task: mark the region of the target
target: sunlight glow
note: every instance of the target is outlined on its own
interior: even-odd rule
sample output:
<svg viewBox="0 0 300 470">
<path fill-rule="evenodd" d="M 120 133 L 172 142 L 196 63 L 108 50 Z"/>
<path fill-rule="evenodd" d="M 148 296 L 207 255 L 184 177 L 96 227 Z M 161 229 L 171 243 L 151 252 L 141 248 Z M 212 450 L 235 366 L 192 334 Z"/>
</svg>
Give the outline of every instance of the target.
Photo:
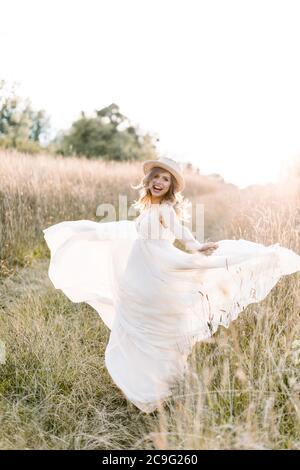
<svg viewBox="0 0 300 470">
<path fill-rule="evenodd" d="M 113 102 L 120 106 L 121 111 L 144 130 L 154 133 L 159 137 L 159 149 L 173 158 L 196 165 L 203 174 L 219 173 L 228 181 L 243 186 L 250 184 L 276 181 L 283 162 L 291 156 L 300 154 L 300 66 L 299 56 L 300 40 L 300 3 L 296 1 L 258 0 L 247 1 L 231 0 L 224 1 L 144 0 L 77 1 L 57 0 L 12 0 L 1 2 L 1 79 L 21 82 L 20 93 L 29 97 L 35 107 L 43 108 L 50 114 L 53 129 L 68 128 L 84 109 L 88 114 Z"/>
</svg>

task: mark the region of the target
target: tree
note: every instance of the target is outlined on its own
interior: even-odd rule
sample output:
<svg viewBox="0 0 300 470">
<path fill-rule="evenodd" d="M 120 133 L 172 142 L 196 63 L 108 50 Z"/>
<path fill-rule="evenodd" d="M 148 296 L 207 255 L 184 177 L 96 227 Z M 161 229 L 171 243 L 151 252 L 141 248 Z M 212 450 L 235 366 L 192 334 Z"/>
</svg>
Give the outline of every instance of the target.
<svg viewBox="0 0 300 470">
<path fill-rule="evenodd" d="M 34 141 L 36 142 L 40 142 L 42 137 L 46 136 L 48 129 L 49 131 L 50 125 L 50 119 L 46 114 L 44 110 L 40 110 L 36 111 L 32 110 L 31 113 L 31 124 L 29 136 L 29 139 Z"/>
<path fill-rule="evenodd" d="M 95 117 L 87 117 L 82 110 L 81 117 L 73 123 L 71 129 L 59 137 L 57 152 L 66 155 L 70 155 L 85 156 L 89 158 L 100 157 L 107 159 L 120 160 L 141 160 L 145 158 L 154 158 L 156 155 L 156 149 L 152 137 L 148 134 L 142 134 L 139 129 L 131 124 L 128 118 L 121 113 L 118 106 L 114 103 L 99 110 L 95 110 Z"/>
<path fill-rule="evenodd" d="M 29 99 L 24 99 L 17 95 L 16 88 L 18 84 L 14 83 L 10 86 L 3 80 L 0 80 L 0 145 L 3 147 L 13 147 L 21 150 L 36 151 L 40 151 L 40 139 L 47 134 L 50 125 L 49 119 L 44 110 L 34 110 Z"/>
</svg>

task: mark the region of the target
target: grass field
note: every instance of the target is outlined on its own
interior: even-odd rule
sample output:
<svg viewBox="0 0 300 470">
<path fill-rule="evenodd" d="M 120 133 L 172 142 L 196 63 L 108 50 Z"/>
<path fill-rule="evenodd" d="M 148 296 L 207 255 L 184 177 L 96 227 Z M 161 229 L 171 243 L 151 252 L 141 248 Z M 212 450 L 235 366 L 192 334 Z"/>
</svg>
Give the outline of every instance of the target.
<svg viewBox="0 0 300 470">
<path fill-rule="evenodd" d="M 127 195 L 129 204 L 138 196 L 129 184 L 137 184 L 141 175 L 140 164 L 93 161 L 44 155 L 31 156 L 8 151 L 0 153 L 0 345 L 5 356 L 0 364 L 0 449 L 296 449 L 300 449 L 300 294 L 298 273 L 282 278 L 263 302 L 250 305 L 228 329 L 221 327 L 209 341 L 196 344 L 189 358 L 191 372 L 186 381 L 175 386 L 173 398 L 167 401 L 162 411 L 146 415 L 129 403 L 111 380 L 104 363 L 104 351 L 110 334 L 95 310 L 83 303 L 75 304 L 54 288 L 48 277 L 49 254 L 41 229 L 60 221 L 82 219 L 97 220 L 96 207 L 104 201 L 118 206 L 118 194 Z M 278 184 L 242 190 L 191 172 L 186 172 L 187 188 L 185 194 L 191 201 L 205 204 L 205 239 L 218 240 L 229 238 L 242 238 L 267 244 L 278 242 L 300 254 L 300 183 L 296 178 Z"/>
</svg>

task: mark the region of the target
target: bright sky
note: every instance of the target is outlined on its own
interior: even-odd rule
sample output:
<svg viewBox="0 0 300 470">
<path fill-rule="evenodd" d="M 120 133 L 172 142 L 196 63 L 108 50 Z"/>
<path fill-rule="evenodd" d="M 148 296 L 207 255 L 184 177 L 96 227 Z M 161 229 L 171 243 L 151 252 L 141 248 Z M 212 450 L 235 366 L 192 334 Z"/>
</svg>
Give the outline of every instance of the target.
<svg viewBox="0 0 300 470">
<path fill-rule="evenodd" d="M 34 107 L 45 109 L 50 115 L 53 129 L 68 128 L 82 110 L 90 113 L 114 102 L 120 106 L 120 110 L 142 129 L 157 134 L 160 139 L 160 152 L 184 162 L 192 162 L 205 174 L 214 172 L 222 174 L 227 180 L 243 187 L 248 184 L 275 181 L 283 161 L 300 153 L 300 2 L 287 0 L 77 0 L 0 0 L 0 41 L 1 45 L 0 78 L 21 83 L 18 93 L 30 98 Z"/>
</svg>

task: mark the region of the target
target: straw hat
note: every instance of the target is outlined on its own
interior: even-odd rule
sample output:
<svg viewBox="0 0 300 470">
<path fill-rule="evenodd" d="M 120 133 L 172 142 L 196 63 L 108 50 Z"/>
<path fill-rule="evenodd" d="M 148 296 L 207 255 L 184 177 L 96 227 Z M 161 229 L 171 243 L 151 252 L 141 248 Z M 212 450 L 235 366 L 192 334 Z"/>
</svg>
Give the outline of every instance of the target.
<svg viewBox="0 0 300 470">
<path fill-rule="evenodd" d="M 143 162 L 142 166 L 144 174 L 146 174 L 154 167 L 159 167 L 168 171 L 174 176 L 177 182 L 177 192 L 182 191 L 185 187 L 185 181 L 179 164 L 172 159 L 165 157 L 160 157 L 159 159 L 153 160 L 147 160 Z"/>
</svg>

